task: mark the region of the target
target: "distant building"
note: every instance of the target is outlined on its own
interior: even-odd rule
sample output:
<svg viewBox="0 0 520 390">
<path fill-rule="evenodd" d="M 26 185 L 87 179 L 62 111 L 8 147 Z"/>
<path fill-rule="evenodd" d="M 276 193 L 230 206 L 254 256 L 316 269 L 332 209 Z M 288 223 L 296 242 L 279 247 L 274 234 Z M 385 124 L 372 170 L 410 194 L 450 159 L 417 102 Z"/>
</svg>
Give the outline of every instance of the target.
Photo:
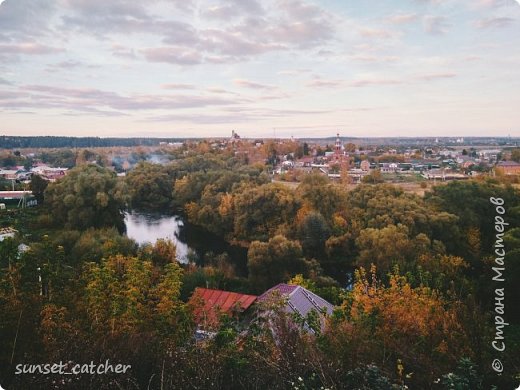
<svg viewBox="0 0 520 390">
<path fill-rule="evenodd" d="M 368 160 L 362 160 L 360 164 L 360 169 L 363 171 L 368 172 L 370 169 L 371 164 L 370 163 Z"/>
<path fill-rule="evenodd" d="M 500 169 L 504 174 L 509 175 L 520 175 L 520 163 L 513 161 L 502 161 L 496 164 L 496 168 Z"/>
<path fill-rule="evenodd" d="M 233 130 L 232 129 L 232 134 L 229 140 L 229 142 L 233 144 L 239 142 L 241 138 L 238 134 L 238 133 Z"/>
<path fill-rule="evenodd" d="M 10 170 L 0 169 L 0 177 L 1 177 L 8 180 L 13 180 L 17 179 L 18 170 Z"/>
<path fill-rule="evenodd" d="M 501 152 L 501 150 L 497 149 L 490 149 L 488 150 L 481 150 L 478 152 L 480 158 L 487 161 L 490 160 L 496 160 L 498 156 Z"/>
<path fill-rule="evenodd" d="M 26 206 L 36 206 L 37 202 L 34 196 L 31 191 L 0 191 L 0 203 L 5 204 L 23 204 Z"/>
<path fill-rule="evenodd" d="M 68 168 L 64 168 L 56 167 L 58 168 L 49 167 L 45 165 L 38 165 L 38 166 L 31 169 L 31 172 L 39 175 L 45 179 L 50 181 L 52 182 L 63 177 L 67 174 L 68 170 Z"/>
<path fill-rule="evenodd" d="M 8 238 L 14 238 L 16 234 L 18 231 L 13 228 L 7 227 L 9 228 L 0 228 L 0 242 Z"/>
</svg>

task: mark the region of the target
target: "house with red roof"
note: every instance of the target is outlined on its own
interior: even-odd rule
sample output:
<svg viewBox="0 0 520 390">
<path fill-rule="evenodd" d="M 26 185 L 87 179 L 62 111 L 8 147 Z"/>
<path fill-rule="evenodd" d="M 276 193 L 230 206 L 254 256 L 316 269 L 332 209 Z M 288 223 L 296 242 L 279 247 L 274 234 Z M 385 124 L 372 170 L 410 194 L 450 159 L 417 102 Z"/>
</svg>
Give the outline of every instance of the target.
<svg viewBox="0 0 520 390">
<path fill-rule="evenodd" d="M 189 300 L 189 304 L 193 307 L 195 321 L 200 328 L 208 330 L 214 329 L 219 326 L 221 315 L 224 314 L 238 319 L 243 313 L 247 311 L 256 300 L 258 296 L 238 293 L 220 290 L 209 289 L 197 287 Z"/>
</svg>

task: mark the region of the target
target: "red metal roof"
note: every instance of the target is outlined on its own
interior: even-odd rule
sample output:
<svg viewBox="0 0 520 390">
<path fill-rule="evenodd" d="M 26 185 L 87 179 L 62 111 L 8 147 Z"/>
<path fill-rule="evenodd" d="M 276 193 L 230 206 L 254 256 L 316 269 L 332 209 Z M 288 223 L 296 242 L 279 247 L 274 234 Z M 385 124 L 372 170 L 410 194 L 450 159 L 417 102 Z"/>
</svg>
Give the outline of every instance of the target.
<svg viewBox="0 0 520 390">
<path fill-rule="evenodd" d="M 236 293 L 227 291 L 202 288 L 196 288 L 190 300 L 190 301 L 195 307 L 194 314 L 199 323 L 202 320 L 213 322 L 218 320 L 218 314 L 221 313 L 231 314 L 244 311 L 252 305 L 258 297 L 256 296 Z"/>
</svg>

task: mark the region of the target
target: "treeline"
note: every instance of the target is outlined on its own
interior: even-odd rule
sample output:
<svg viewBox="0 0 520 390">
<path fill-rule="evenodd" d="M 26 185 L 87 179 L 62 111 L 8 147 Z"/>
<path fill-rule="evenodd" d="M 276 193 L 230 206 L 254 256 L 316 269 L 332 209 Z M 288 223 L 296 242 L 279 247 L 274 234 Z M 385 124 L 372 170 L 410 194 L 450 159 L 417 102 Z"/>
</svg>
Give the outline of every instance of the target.
<svg viewBox="0 0 520 390">
<path fill-rule="evenodd" d="M 58 388 L 306 389 L 405 389 L 454 389 L 512 388 L 520 369 L 519 313 L 510 305 L 503 318 L 510 324 L 505 331 L 508 348 L 501 356 L 505 368 L 502 377 L 491 370 L 494 308 L 493 255 L 495 210 L 488 198 L 504 198 L 509 226 L 505 235 L 507 276 L 504 286 L 508 302 L 519 302 L 520 252 L 520 197 L 517 189 L 496 179 L 452 183 L 435 187 L 422 198 L 385 184 L 361 185 L 350 191 L 318 175 L 308 175 L 296 189 L 271 182 L 262 165 L 247 165 L 232 153 L 188 154 L 164 166 L 141 161 L 125 178 L 118 178 L 114 172 L 93 164 L 74 168 L 66 177 L 44 189 L 44 206 L 29 220 L 19 221 L 30 234 L 30 250 L 19 254 L 16 240 L 0 242 L 0 326 L 0 382 L 14 388 L 48 388 L 56 377 L 13 375 L 16 363 L 64 360 L 76 362 L 113 360 L 133 365 L 127 376 L 67 378 Z M 278 282 L 289 282 L 305 286 L 338 306 L 323 332 L 310 336 L 275 307 L 269 309 L 278 314 L 268 324 L 259 316 L 248 324 L 224 316 L 214 338 L 201 343 L 194 340 L 194 307 L 186 303 L 196 286 L 259 294 Z M 123 235 L 123 214 L 127 207 L 163 210 L 183 209 L 189 221 L 231 242 L 248 248 L 248 276 L 237 275 L 230 255 L 206 254 L 201 264 L 178 265 L 173 243 L 159 240 L 156 245 L 140 247 Z M 352 288 L 347 290 L 348 274 L 353 276 Z"/>
<path fill-rule="evenodd" d="M 183 142 L 185 139 L 167 138 L 111 138 L 89 137 L 44 136 L 0 136 L 0 148 L 10 149 L 31 148 L 78 148 L 101 147 L 111 147 L 120 146 L 124 147 L 143 146 L 155 146 L 160 144 L 160 142 Z"/>
</svg>

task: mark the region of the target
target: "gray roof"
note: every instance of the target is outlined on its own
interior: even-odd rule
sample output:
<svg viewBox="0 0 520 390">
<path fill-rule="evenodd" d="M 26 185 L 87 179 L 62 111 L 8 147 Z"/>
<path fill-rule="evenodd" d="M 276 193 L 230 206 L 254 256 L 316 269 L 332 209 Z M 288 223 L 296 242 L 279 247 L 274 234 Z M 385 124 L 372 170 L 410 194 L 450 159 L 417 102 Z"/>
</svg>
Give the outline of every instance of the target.
<svg viewBox="0 0 520 390">
<path fill-rule="evenodd" d="M 273 297 L 279 296 L 287 298 L 286 311 L 295 313 L 304 318 L 313 310 L 320 313 L 321 324 L 322 330 L 325 324 L 324 317 L 321 313 L 332 314 L 334 306 L 319 296 L 303 287 L 285 284 L 283 283 L 273 287 L 267 291 L 258 298 L 258 301 L 266 301 Z M 312 330 L 306 326 L 305 326 L 306 330 Z"/>
</svg>

